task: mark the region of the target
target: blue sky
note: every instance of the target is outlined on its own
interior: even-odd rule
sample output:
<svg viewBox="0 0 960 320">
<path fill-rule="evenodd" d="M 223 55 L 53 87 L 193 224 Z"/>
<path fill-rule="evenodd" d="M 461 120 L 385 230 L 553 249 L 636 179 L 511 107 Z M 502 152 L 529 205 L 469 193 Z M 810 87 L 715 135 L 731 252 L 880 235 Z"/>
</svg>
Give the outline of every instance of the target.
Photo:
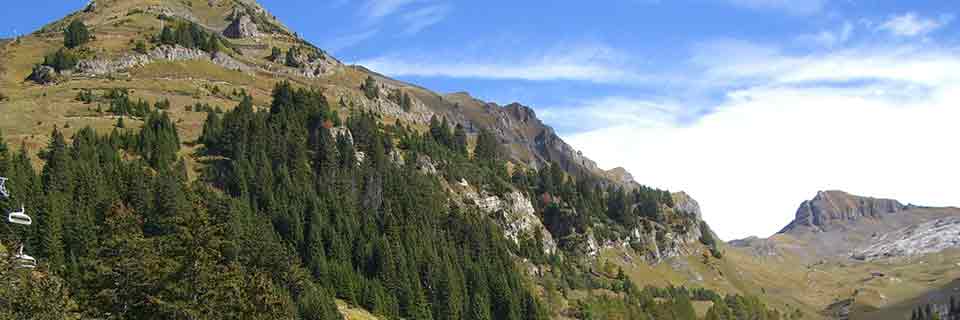
<svg viewBox="0 0 960 320">
<path fill-rule="evenodd" d="M 960 205 L 953 183 L 959 180 L 957 141 L 960 131 L 951 119 L 960 119 L 960 25 L 956 1 L 778 0 L 615 0 L 598 2 L 568 1 L 332 0 L 261 0 L 264 6 L 305 38 L 348 63 L 362 64 L 376 71 L 442 92 L 467 91 L 480 98 L 503 104 L 516 101 L 531 106 L 569 142 L 606 168 L 625 166 L 641 183 L 689 192 L 703 205 L 705 217 L 724 239 L 771 234 L 790 221 L 798 204 L 821 190 L 834 189 L 928 205 Z M 44 23 L 84 6 L 82 1 L 43 0 L 10 2 L 0 16 L 2 32 L 34 30 Z"/>
</svg>

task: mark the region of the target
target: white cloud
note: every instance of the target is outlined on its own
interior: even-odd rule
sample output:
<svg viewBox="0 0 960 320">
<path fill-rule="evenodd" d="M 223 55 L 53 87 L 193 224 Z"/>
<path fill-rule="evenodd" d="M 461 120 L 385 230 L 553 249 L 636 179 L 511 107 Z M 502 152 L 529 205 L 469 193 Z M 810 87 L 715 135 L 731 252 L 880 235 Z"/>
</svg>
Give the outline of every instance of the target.
<svg viewBox="0 0 960 320">
<path fill-rule="evenodd" d="M 675 103 L 625 97 L 605 97 L 598 100 L 590 101 L 582 101 L 574 106 L 545 109 L 539 112 L 539 117 L 561 131 L 575 130 L 580 131 L 602 128 L 624 126 L 649 127 L 672 126 L 691 117 L 694 110 Z"/>
<path fill-rule="evenodd" d="M 960 127 L 956 123 L 960 116 L 960 57 L 954 49 L 912 47 L 894 48 L 871 47 L 836 51 L 813 56 L 786 56 L 775 50 L 748 50 L 764 59 L 735 61 L 751 72 L 742 73 L 716 65 L 708 66 L 713 75 L 734 79 L 749 78 L 741 88 L 728 90 L 727 97 L 709 114 L 688 125 L 637 125 L 615 122 L 609 127 L 572 135 L 566 140 L 606 167 L 625 166 L 642 183 L 690 192 L 703 206 L 705 218 L 725 240 L 752 235 L 767 236 L 788 224 L 800 202 L 813 197 L 818 190 L 839 189 L 862 195 L 894 198 L 922 205 L 960 205 L 955 193 L 955 183 L 960 180 L 955 160 L 960 158 L 960 149 L 956 148 Z M 614 117 L 626 107 L 617 106 L 607 116 Z"/>
<path fill-rule="evenodd" d="M 361 8 L 361 12 L 367 19 L 367 27 L 380 24 L 393 15 L 395 21 L 401 24 L 401 35 L 409 36 L 414 35 L 425 29 L 442 21 L 448 16 L 452 8 L 446 1 L 440 0 L 366 0 Z"/>
<path fill-rule="evenodd" d="M 373 37 L 380 31 L 377 27 L 372 29 L 357 33 L 342 35 L 327 41 L 323 43 L 324 48 L 335 53 L 338 51 L 354 46 Z"/>
<path fill-rule="evenodd" d="M 368 0 L 364 6 L 365 11 L 368 17 L 372 19 L 379 19 L 393 14 L 408 5 L 423 1 L 424 0 Z"/>
<path fill-rule="evenodd" d="M 404 31 L 405 34 L 410 35 L 418 33 L 424 29 L 440 22 L 450 13 L 450 6 L 443 4 L 423 7 L 405 14 L 400 19 L 407 25 Z"/>
<path fill-rule="evenodd" d="M 826 0 L 726 0 L 734 5 L 752 9 L 775 10 L 784 11 L 791 14 L 802 15 L 808 15 L 818 13 L 823 9 L 827 2 Z"/>
<path fill-rule="evenodd" d="M 800 42 L 812 45 L 818 47 L 832 48 L 844 44 L 852 38 L 855 26 L 850 22 L 845 22 L 837 30 L 824 30 L 814 34 L 803 35 L 798 38 Z"/>
<path fill-rule="evenodd" d="M 486 79 L 513 79 L 537 81 L 560 80 L 569 80 L 602 83 L 627 82 L 646 82 L 647 78 L 625 67 L 622 57 L 616 50 L 602 45 L 586 45 L 570 48 L 558 48 L 547 50 L 542 54 L 523 57 L 465 57 L 461 54 L 444 57 L 441 53 L 433 53 L 426 55 L 398 56 L 386 56 L 358 61 L 356 63 L 391 76 L 399 77 L 404 76 L 439 77 Z"/>
<path fill-rule="evenodd" d="M 912 12 L 892 17 L 888 20 L 879 26 L 880 29 L 896 36 L 908 37 L 923 36 L 943 27 L 953 21 L 953 15 L 943 15 L 937 18 L 927 18 L 921 17 Z"/>
</svg>

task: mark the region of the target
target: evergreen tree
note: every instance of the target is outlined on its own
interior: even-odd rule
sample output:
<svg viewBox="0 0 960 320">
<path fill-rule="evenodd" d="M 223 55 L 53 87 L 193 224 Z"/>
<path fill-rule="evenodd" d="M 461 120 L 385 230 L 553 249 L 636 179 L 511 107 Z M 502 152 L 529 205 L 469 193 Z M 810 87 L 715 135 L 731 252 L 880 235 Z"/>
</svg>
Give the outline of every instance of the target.
<svg viewBox="0 0 960 320">
<path fill-rule="evenodd" d="M 276 47 L 272 47 L 270 56 L 267 58 L 269 61 L 276 62 L 279 60 L 282 54 L 282 50 L 280 48 Z"/>
<path fill-rule="evenodd" d="M 170 25 L 165 25 L 162 30 L 160 34 L 159 39 L 160 43 L 166 45 L 175 45 L 177 42 L 177 40 L 173 30 Z"/>
<path fill-rule="evenodd" d="M 89 42 L 91 35 L 86 25 L 82 21 L 78 20 L 73 20 L 64 31 L 64 46 L 67 48 L 74 48 L 80 46 Z"/>
<path fill-rule="evenodd" d="M 455 125 L 453 138 L 454 142 L 454 150 L 461 154 L 466 155 L 468 151 L 468 143 L 467 134 L 463 126 L 459 123 Z"/>
<path fill-rule="evenodd" d="M 401 102 L 400 104 L 402 109 L 406 112 L 410 112 L 411 111 L 413 106 L 413 102 L 411 97 L 408 93 L 404 92 L 402 95 Z"/>
<path fill-rule="evenodd" d="M 477 159 L 487 161 L 499 161 L 501 157 L 500 145 L 497 137 L 493 133 L 486 129 L 482 129 L 479 134 L 477 139 L 477 143 L 475 148 L 474 155 Z"/>
<path fill-rule="evenodd" d="M 303 65 L 299 58 L 300 52 L 299 47 L 291 47 L 286 54 L 285 61 L 285 65 L 292 68 L 299 68 L 303 66 Z"/>
<path fill-rule="evenodd" d="M 376 80 L 372 76 L 368 76 L 364 81 L 364 82 L 361 86 L 361 88 L 368 99 L 377 99 L 379 96 L 379 88 Z"/>
<path fill-rule="evenodd" d="M 63 239 L 64 225 L 64 214 L 69 207 L 67 203 L 67 198 L 60 192 L 47 193 L 46 200 L 38 216 L 39 224 L 40 222 L 41 245 L 40 249 L 50 270 L 55 273 L 61 273 L 65 270 L 66 258 Z"/>
</svg>

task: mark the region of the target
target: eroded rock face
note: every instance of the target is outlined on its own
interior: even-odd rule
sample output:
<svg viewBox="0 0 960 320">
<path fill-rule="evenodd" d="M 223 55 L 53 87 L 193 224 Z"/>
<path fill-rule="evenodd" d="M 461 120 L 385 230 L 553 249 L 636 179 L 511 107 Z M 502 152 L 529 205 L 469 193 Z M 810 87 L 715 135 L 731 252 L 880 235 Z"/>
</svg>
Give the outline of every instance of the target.
<svg viewBox="0 0 960 320">
<path fill-rule="evenodd" d="M 869 242 L 874 243 L 864 248 L 856 249 L 852 255 L 855 259 L 868 261 L 893 257 L 906 257 L 939 252 L 946 249 L 960 247 L 960 217 L 940 219 L 909 227 L 888 234 L 878 235 Z"/>
<path fill-rule="evenodd" d="M 674 202 L 674 208 L 679 211 L 687 213 L 692 215 L 698 219 L 702 218 L 701 210 L 698 202 L 685 192 L 672 193 L 672 197 Z"/>
<path fill-rule="evenodd" d="M 865 218 L 881 218 L 885 215 L 904 211 L 907 207 L 895 200 L 855 196 L 841 191 L 820 191 L 814 199 L 802 203 L 796 214 L 796 219 L 779 233 L 786 233 L 796 230 L 830 231 L 839 223 L 858 220 Z"/>
<path fill-rule="evenodd" d="M 207 60 L 226 68 L 239 71 L 249 71 L 251 68 L 224 53 L 218 52 L 212 56 L 206 52 L 198 49 L 175 46 L 164 45 L 155 48 L 147 54 L 128 54 L 116 59 L 96 59 L 80 61 L 76 68 L 79 74 L 87 76 L 97 76 L 126 71 L 137 67 L 141 67 L 156 61 L 174 61 Z"/>
<path fill-rule="evenodd" d="M 701 233 L 698 223 L 694 223 L 686 230 L 671 230 L 659 224 L 653 223 L 648 226 L 649 227 L 634 229 L 630 238 L 621 243 L 622 247 L 631 244 L 635 247 L 640 247 L 643 260 L 652 264 L 656 264 L 670 258 L 686 256 L 696 254 Z"/>
<path fill-rule="evenodd" d="M 528 237 L 532 240 L 539 231 L 543 246 L 542 251 L 550 255 L 557 251 L 557 245 L 552 236 L 537 216 L 530 200 L 523 193 L 516 191 L 507 194 L 502 198 L 494 195 L 480 194 L 470 189 L 468 184 L 460 183 L 465 190 L 463 197 L 477 206 L 483 213 L 492 216 L 503 227 L 506 238 L 519 244 L 522 239 Z"/>
<path fill-rule="evenodd" d="M 236 17 L 228 27 L 223 31 L 223 35 L 229 38 L 238 39 L 257 37 L 260 35 L 257 25 L 253 22 L 249 15 L 242 14 Z"/>
</svg>

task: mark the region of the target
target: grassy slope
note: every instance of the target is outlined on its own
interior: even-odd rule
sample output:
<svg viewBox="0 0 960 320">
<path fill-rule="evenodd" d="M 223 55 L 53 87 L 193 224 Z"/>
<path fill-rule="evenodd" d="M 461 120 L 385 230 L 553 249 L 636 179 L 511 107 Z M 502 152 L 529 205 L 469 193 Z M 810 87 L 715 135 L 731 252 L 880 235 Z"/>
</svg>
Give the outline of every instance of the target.
<svg viewBox="0 0 960 320">
<path fill-rule="evenodd" d="M 338 299 L 336 302 L 339 312 L 343 315 L 346 320 L 379 320 L 376 316 L 361 308 L 350 305 L 344 301 Z"/>
</svg>

